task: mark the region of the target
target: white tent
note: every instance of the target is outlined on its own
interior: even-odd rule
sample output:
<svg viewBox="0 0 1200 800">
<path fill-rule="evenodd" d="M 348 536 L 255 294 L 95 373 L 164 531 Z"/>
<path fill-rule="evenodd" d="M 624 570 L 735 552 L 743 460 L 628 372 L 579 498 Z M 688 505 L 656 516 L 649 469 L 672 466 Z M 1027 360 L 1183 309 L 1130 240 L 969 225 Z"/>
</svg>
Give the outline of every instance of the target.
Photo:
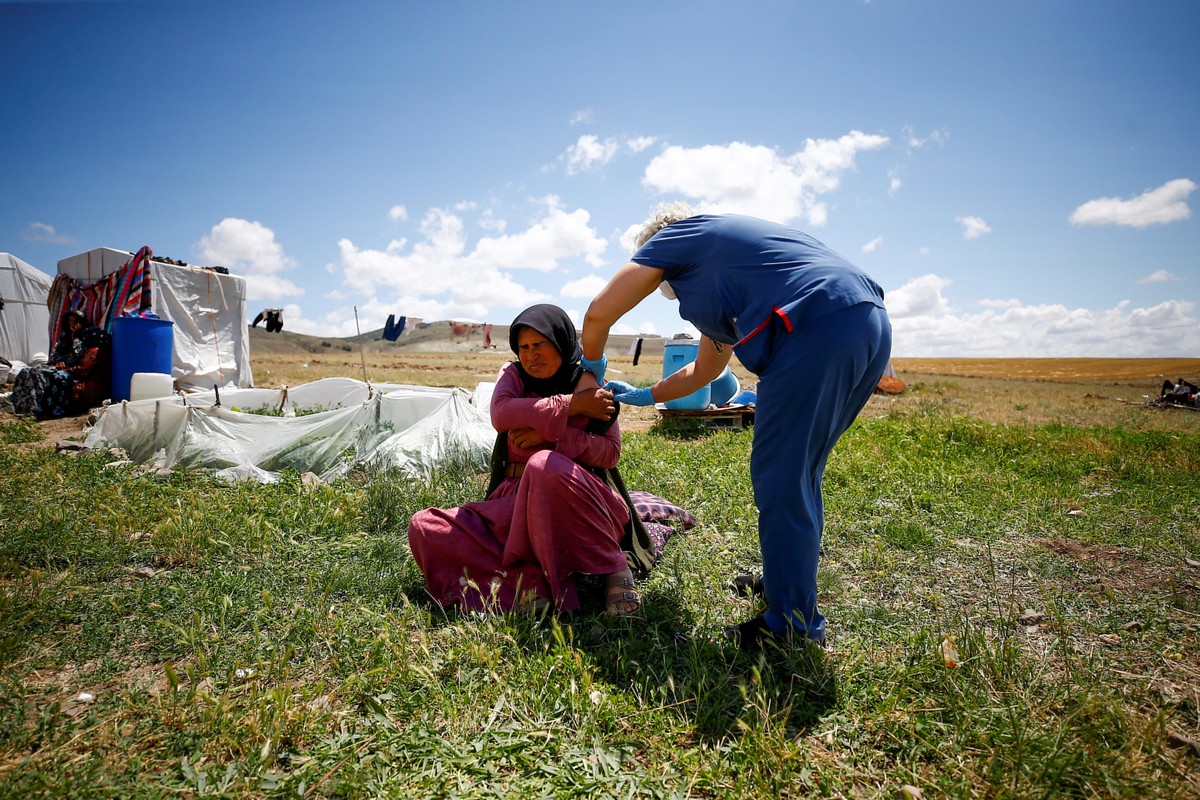
<svg viewBox="0 0 1200 800">
<path fill-rule="evenodd" d="M 131 459 L 160 467 L 212 469 L 222 478 L 274 482 L 283 470 L 315 473 L 326 479 L 337 477 L 358 463 L 397 468 L 414 476 L 427 478 L 435 465 L 457 457 L 485 470 L 496 435 L 488 417 L 488 384 L 482 384 L 473 396 L 462 390 L 391 384 L 367 384 L 350 378 L 329 378 L 289 389 L 244 389 L 176 394 L 164 398 L 122 402 L 104 407 L 84 441 L 87 448 L 123 448 Z"/>
<path fill-rule="evenodd" d="M 246 283 L 244 278 L 197 267 L 182 266 L 156 261 L 152 257 L 150 263 L 151 287 L 151 310 L 157 317 L 173 322 L 173 353 L 172 376 L 181 388 L 210 389 L 214 386 L 243 388 L 253 386 L 246 312 Z M 95 282 L 120 269 L 134 256 L 130 253 L 108 248 L 99 248 L 58 261 L 58 273 L 85 284 Z"/>
<path fill-rule="evenodd" d="M 9 253 L 0 253 L 0 355 L 10 361 L 32 362 L 48 358 L 50 352 L 48 298 L 52 281 L 51 277 Z"/>
</svg>

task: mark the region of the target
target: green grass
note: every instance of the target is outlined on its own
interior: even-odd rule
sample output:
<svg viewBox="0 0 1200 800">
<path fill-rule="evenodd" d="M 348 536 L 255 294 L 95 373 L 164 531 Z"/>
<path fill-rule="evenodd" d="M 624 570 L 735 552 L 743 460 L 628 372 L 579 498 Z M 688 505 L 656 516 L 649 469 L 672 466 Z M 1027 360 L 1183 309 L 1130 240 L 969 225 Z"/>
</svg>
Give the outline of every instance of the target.
<svg viewBox="0 0 1200 800">
<path fill-rule="evenodd" d="M 23 417 L 16 417 L 9 421 L 0 421 L 0 445 L 24 443 L 38 441 L 39 437 L 35 424 L 31 419 Z"/>
<path fill-rule="evenodd" d="M 833 647 L 748 658 L 719 640 L 720 628 L 756 613 L 753 604 L 726 591 L 728 579 L 759 567 L 753 499 L 746 468 L 753 431 L 628 434 L 621 468 L 628 486 L 657 493 L 693 511 L 700 525 L 674 539 L 643 589 L 646 613 L 635 621 L 585 614 L 547 625 L 527 616 L 465 616 L 430 605 L 407 547 L 407 519 L 419 508 L 478 499 L 480 477 L 452 466 L 421 486 L 389 474 L 356 474 L 337 484 L 306 488 L 294 474 L 274 485 L 230 485 L 187 471 L 159 481 L 101 455 L 67 456 L 19 443 L 37 438 L 17 422 L 0 429 L 0 777 L 0 797 L 851 797 L 897 797 L 905 784 L 922 788 L 925 797 L 1200 797 L 1200 757 L 1169 745 L 1169 734 L 1200 740 L 1200 567 L 1200 493 L 1200 436 L 1101 428 L 996 426 L 954 414 L 941 403 L 918 404 L 852 427 L 832 457 L 825 482 L 827 528 L 819 587 Z M 956 647 L 960 665 L 947 667 L 942 643 Z"/>
</svg>

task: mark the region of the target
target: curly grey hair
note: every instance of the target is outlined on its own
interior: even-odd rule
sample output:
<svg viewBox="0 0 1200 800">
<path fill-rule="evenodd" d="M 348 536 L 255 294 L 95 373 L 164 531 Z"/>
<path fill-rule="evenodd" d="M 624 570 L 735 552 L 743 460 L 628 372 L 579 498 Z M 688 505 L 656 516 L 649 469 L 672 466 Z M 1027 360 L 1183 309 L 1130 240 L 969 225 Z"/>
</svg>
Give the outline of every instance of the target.
<svg viewBox="0 0 1200 800">
<path fill-rule="evenodd" d="M 647 241 L 663 228 L 674 223 L 703 213 L 702 209 L 682 201 L 662 202 L 654 208 L 650 216 L 643 224 L 635 238 L 635 248 L 639 248 Z"/>
</svg>

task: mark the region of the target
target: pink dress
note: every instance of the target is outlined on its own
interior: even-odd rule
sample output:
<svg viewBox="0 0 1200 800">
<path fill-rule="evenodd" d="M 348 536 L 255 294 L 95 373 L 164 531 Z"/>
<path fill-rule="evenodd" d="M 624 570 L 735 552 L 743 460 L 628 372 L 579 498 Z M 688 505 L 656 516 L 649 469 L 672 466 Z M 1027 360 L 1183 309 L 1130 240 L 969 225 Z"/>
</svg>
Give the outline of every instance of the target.
<svg viewBox="0 0 1200 800">
<path fill-rule="evenodd" d="M 430 508 L 414 514 L 408 530 L 412 554 L 425 575 L 427 590 L 443 606 L 458 604 L 470 610 L 510 610 L 531 596 L 551 598 L 560 610 L 569 611 L 579 607 L 575 573 L 608 575 L 628 567 L 620 543 L 629 515 L 621 496 L 585 467 L 613 467 L 620 456 L 620 433 L 616 421 L 605 434 L 586 433 L 587 416 L 568 416 L 570 395 L 527 396 L 516 365 L 511 362 L 501 369 L 491 403 L 491 421 L 498 432 L 533 427 L 548 442 L 533 450 L 522 450 L 509 442 L 508 463 L 525 463 L 521 477 L 505 479 L 488 499 L 449 509 Z"/>
</svg>

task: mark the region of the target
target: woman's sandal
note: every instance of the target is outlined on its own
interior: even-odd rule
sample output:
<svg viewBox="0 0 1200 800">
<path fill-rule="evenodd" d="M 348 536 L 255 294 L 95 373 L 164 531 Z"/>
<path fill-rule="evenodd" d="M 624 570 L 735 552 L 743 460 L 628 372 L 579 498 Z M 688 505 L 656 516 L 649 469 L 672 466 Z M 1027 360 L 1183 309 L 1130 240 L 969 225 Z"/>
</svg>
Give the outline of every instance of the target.
<svg viewBox="0 0 1200 800">
<path fill-rule="evenodd" d="M 631 575 L 618 577 L 612 576 L 606 582 L 605 594 L 606 614 L 610 616 L 627 616 L 635 613 L 640 609 L 641 598 Z"/>
</svg>

